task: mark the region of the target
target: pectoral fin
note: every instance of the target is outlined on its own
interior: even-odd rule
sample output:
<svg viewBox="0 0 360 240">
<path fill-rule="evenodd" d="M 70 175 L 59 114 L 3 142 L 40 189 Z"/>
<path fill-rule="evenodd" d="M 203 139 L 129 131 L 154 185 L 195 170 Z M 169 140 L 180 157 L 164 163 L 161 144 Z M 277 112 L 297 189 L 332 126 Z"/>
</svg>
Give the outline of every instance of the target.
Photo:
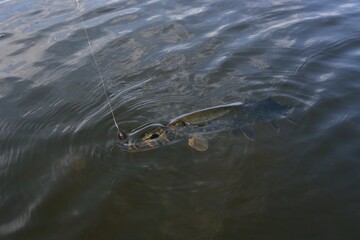
<svg viewBox="0 0 360 240">
<path fill-rule="evenodd" d="M 278 133 L 280 130 L 280 129 L 275 121 L 274 120 L 270 122 L 271 125 L 273 129 L 277 131 Z"/>
<path fill-rule="evenodd" d="M 188 145 L 198 151 L 205 151 L 207 150 L 209 145 L 207 139 L 201 135 L 198 134 L 194 135 L 196 134 L 193 135 L 192 134 L 188 140 Z"/>
<path fill-rule="evenodd" d="M 255 137 L 254 133 L 250 128 L 246 127 L 242 127 L 241 129 L 245 137 L 251 141 L 255 141 Z"/>
</svg>

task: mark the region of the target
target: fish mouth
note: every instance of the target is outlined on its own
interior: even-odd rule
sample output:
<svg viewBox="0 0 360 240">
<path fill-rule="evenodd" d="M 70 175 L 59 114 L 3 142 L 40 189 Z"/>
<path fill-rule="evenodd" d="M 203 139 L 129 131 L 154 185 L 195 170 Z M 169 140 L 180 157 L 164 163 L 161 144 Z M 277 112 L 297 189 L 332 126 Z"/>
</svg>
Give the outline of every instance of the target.
<svg viewBox="0 0 360 240">
<path fill-rule="evenodd" d="M 160 123 L 150 123 L 148 124 L 144 124 L 139 127 L 134 129 L 130 132 L 126 134 L 120 131 L 119 130 L 118 137 L 120 141 L 120 145 L 123 150 L 130 152 L 139 152 L 151 150 L 159 147 L 160 146 L 165 144 L 168 140 L 166 136 L 165 132 L 167 132 L 167 127 Z M 163 131 L 158 132 L 159 129 Z M 146 136 L 150 134 L 150 137 Z"/>
<path fill-rule="evenodd" d="M 152 140 L 144 141 L 137 139 L 133 139 L 135 140 L 125 141 L 120 141 L 120 148 L 128 152 L 140 152 L 152 150 L 161 146 L 162 145 L 160 141 L 156 140 Z"/>
<path fill-rule="evenodd" d="M 117 135 L 119 139 L 119 140 L 124 141 L 126 141 L 128 137 L 127 133 L 126 133 L 122 131 L 118 130 L 118 135 Z"/>
</svg>

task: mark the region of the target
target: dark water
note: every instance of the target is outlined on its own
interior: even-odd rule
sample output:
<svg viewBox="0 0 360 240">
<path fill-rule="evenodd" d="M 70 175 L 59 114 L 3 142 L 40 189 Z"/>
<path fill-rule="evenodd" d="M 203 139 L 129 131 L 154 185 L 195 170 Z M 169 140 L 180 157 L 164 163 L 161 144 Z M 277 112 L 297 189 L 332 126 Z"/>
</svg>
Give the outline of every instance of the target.
<svg viewBox="0 0 360 240">
<path fill-rule="evenodd" d="M 210 140 L 210 147 L 205 153 L 192 150 L 183 142 L 144 153 L 124 153 L 116 144 L 114 125 L 74 1 L 1 1 L 0 8 L 0 239 L 359 239 L 360 235 L 360 82 L 360 1 L 299 1 L 295 0 L 263 1 L 80 1 L 81 10 L 117 121 L 122 129 L 129 130 L 146 122 L 170 119 L 193 110 L 231 102 L 252 102 L 274 96 L 297 108 L 294 125 L 284 120 L 279 121 L 280 134 L 266 124 L 255 125 L 256 142 L 224 133 Z"/>
</svg>

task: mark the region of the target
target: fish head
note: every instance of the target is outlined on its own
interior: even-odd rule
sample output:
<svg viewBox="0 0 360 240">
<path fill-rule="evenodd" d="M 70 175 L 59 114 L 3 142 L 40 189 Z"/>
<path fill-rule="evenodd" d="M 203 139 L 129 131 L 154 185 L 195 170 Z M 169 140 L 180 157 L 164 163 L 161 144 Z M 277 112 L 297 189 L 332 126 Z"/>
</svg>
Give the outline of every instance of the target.
<svg viewBox="0 0 360 240">
<path fill-rule="evenodd" d="M 158 123 L 153 123 L 144 125 L 132 130 L 129 134 L 120 136 L 119 137 L 120 142 L 122 147 L 126 150 L 130 152 L 137 152 L 150 150 L 158 147 L 166 143 L 168 140 L 166 136 L 166 126 L 162 124 Z"/>
</svg>

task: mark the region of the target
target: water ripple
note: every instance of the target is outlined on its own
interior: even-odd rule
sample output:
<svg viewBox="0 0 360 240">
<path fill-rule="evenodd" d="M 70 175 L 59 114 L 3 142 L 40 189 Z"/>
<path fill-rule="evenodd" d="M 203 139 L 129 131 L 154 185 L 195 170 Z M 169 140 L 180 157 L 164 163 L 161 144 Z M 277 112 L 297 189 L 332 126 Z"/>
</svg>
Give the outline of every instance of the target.
<svg viewBox="0 0 360 240">
<path fill-rule="evenodd" d="M 41 202 L 42 199 L 39 197 L 32 202 L 27 204 L 26 210 L 17 217 L 9 222 L 0 226 L 0 234 L 3 235 L 8 235 L 14 232 L 18 231 L 22 228 L 26 226 L 31 218 L 32 213 L 38 206 Z"/>
<path fill-rule="evenodd" d="M 283 228 L 289 229 L 282 238 L 305 222 L 315 227 L 298 236 L 305 239 L 315 235 L 325 238 L 348 238 L 356 227 L 357 189 L 359 163 L 358 152 L 360 128 L 358 107 L 360 46 L 359 41 L 359 5 L 353 1 L 348 3 L 288 0 L 255 2 L 251 1 L 80 1 L 81 11 L 72 1 L 0 1 L 0 193 L 0 236 L 14 239 L 35 238 L 77 239 L 128 238 L 140 239 L 150 235 L 156 238 L 215 239 L 236 239 L 240 236 L 276 239 Z M 146 122 L 167 121 L 182 114 L 207 107 L 234 102 L 254 102 L 271 96 L 295 108 L 296 125 L 279 120 L 281 131 L 276 133 L 266 124 L 253 126 L 257 139 L 254 143 L 227 133 L 209 140 L 209 151 L 201 153 L 192 150 L 183 142 L 149 152 L 134 154 L 121 151 L 117 145 L 116 133 L 110 110 L 88 44 L 79 13 L 82 12 L 96 59 L 104 78 L 105 88 L 119 126 L 128 131 Z M 319 231 L 331 229 L 328 235 Z M 336 230 L 328 226 L 339 226 Z"/>
</svg>

